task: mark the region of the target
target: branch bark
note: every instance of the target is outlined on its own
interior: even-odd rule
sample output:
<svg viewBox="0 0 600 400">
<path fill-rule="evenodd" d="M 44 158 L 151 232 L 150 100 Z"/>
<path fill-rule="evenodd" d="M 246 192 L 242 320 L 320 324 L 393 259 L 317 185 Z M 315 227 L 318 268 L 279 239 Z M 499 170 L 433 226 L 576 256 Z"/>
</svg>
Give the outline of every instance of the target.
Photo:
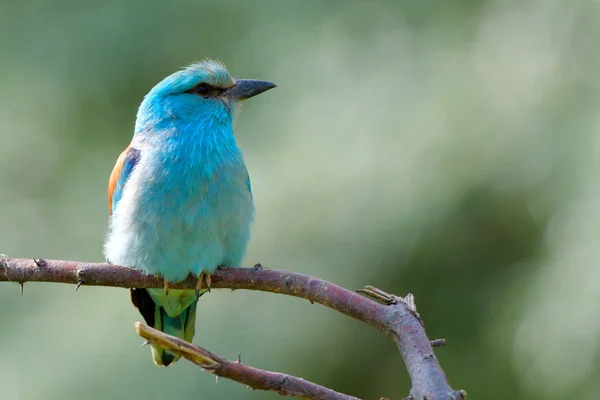
<svg viewBox="0 0 600 400">
<path fill-rule="evenodd" d="M 433 352 L 432 346 L 425 332 L 423 324 L 414 304 L 414 298 L 410 294 L 404 298 L 398 297 L 369 286 L 360 291 L 364 296 L 322 280 L 296 273 L 266 269 L 259 265 L 252 268 L 219 268 L 212 276 L 211 288 L 221 288 L 255 290 L 283 294 L 302 298 L 321 304 L 374 327 L 384 333 L 396 343 L 402 355 L 411 379 L 412 387 L 408 399 L 421 400 L 457 400 L 466 399 L 466 392 L 453 390 L 448 384 L 445 374 Z M 139 271 L 105 263 L 88 263 L 56 260 L 12 259 L 4 257 L 0 261 L 0 281 L 12 281 L 22 284 L 26 282 L 53 282 L 95 286 L 107 286 L 129 288 L 163 288 L 163 280 L 158 277 L 146 275 Z M 170 284 L 170 288 L 195 289 L 197 279 L 190 276 L 187 280 L 174 284 Z"/>
</svg>

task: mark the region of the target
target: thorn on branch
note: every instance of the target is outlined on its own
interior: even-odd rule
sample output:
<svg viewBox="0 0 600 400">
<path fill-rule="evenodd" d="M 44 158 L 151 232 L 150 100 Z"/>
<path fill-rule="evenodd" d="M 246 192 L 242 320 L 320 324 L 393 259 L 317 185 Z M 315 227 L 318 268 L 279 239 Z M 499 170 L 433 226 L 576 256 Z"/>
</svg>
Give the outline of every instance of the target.
<svg viewBox="0 0 600 400">
<path fill-rule="evenodd" d="M 446 345 L 446 339 L 444 338 L 438 338 L 440 339 L 435 339 L 430 341 L 431 346 L 435 348 L 438 347 L 442 347 Z"/>
<path fill-rule="evenodd" d="M 76 272 L 77 282 L 75 290 L 76 292 L 85 282 L 85 278 L 84 280 L 85 273 L 83 268 L 79 268 Z"/>
<path fill-rule="evenodd" d="M 258 271 L 259 271 L 264 269 L 262 265 L 259 263 L 258 263 L 253 266 L 253 270 Z"/>
<path fill-rule="evenodd" d="M 21 297 L 23 297 L 24 287 L 24 282 L 19 282 L 20 294 Z"/>
<path fill-rule="evenodd" d="M 141 345 L 140 347 L 144 347 L 152 343 L 151 342 L 150 340 L 145 340 Z"/>
<path fill-rule="evenodd" d="M 235 362 L 239 364 L 241 364 L 241 353 L 238 353 L 237 360 Z"/>
<path fill-rule="evenodd" d="M 40 259 L 33 258 L 33 262 L 35 263 L 37 267 L 45 267 L 47 263 L 46 262 L 44 259 L 38 258 Z"/>
</svg>

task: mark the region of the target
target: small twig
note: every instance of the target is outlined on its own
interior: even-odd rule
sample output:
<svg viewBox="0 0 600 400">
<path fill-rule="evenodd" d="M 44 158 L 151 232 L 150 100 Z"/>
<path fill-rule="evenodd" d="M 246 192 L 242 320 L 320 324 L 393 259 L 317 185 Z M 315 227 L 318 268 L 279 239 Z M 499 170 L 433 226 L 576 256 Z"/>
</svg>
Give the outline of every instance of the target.
<svg viewBox="0 0 600 400">
<path fill-rule="evenodd" d="M 445 338 L 441 338 L 439 339 L 435 339 L 430 341 L 431 346 L 435 348 L 436 347 L 441 347 L 446 345 L 446 340 Z"/>
<path fill-rule="evenodd" d="M 198 365 L 204 370 L 217 376 L 233 380 L 248 385 L 251 389 L 272 391 L 285 396 L 294 396 L 307 399 L 322 400 L 359 400 L 358 398 L 340 393 L 308 381 L 290 375 L 262 370 L 242 364 L 239 360 L 239 355 L 237 361 L 229 361 L 203 348 L 156 330 L 138 321 L 135 325 L 138 334 L 152 343 L 158 345 L 184 357 L 190 361 Z"/>
<path fill-rule="evenodd" d="M 382 294 L 379 289 L 375 290 L 372 286 L 368 286 L 363 289 L 357 289 L 356 292 L 360 293 L 375 300 L 377 300 L 384 304 L 389 305 L 394 304 L 397 302 L 394 297 L 390 296 L 386 293 Z"/>
</svg>

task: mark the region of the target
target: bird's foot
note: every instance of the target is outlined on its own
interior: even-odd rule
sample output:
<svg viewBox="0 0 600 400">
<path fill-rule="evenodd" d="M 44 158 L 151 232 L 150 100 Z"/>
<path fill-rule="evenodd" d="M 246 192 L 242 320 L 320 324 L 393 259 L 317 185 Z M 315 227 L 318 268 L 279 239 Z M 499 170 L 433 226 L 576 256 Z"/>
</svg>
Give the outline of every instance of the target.
<svg viewBox="0 0 600 400">
<path fill-rule="evenodd" d="M 165 278 L 164 280 L 164 287 L 165 295 L 168 295 L 169 290 L 170 286 L 168 281 Z"/>
<path fill-rule="evenodd" d="M 209 293 L 210 293 L 211 287 L 211 277 L 210 273 L 206 273 L 202 272 L 199 276 L 196 287 L 196 297 L 199 298 L 204 285 L 204 283 L 206 283 L 206 287 Z"/>
</svg>

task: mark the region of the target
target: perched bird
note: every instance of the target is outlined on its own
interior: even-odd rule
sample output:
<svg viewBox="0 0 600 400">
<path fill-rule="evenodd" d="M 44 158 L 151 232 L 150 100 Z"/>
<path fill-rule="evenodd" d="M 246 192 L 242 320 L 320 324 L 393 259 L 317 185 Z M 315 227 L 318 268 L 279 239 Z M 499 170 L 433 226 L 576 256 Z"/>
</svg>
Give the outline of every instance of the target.
<svg viewBox="0 0 600 400">
<path fill-rule="evenodd" d="M 132 142 L 119 157 L 109 179 L 108 196 L 110 216 L 104 251 L 107 261 L 164 277 L 165 289 L 131 289 L 131 299 L 149 325 L 166 333 L 191 342 L 195 331 L 196 306 L 199 295 L 210 289 L 210 275 L 219 266 L 240 267 L 248 245 L 254 210 L 250 181 L 243 157 L 234 137 L 233 122 L 240 102 L 275 87 L 271 82 L 256 80 L 234 80 L 222 64 L 209 60 L 193 64 L 165 78 L 146 95 L 139 108 Z M 154 364 L 167 366 L 180 357 L 157 346 L 151 346 Z M 198 278 L 197 290 L 169 290 L 169 282 L 182 281 L 191 274 Z"/>
</svg>

